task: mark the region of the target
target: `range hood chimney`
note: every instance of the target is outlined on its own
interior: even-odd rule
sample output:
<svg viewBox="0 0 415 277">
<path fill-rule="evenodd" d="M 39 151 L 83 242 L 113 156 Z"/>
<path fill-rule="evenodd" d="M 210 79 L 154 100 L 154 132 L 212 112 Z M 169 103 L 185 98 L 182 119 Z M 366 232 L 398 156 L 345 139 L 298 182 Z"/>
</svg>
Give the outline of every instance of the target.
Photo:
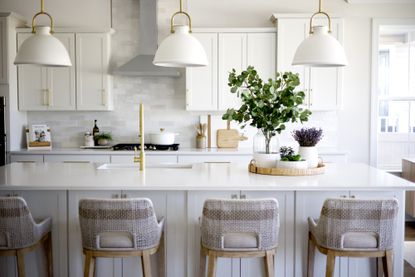
<svg viewBox="0 0 415 277">
<path fill-rule="evenodd" d="M 118 75 L 133 76 L 162 77 L 179 77 L 180 73 L 174 68 L 163 67 L 155 66 L 153 63 L 154 55 L 157 49 L 158 32 L 157 21 L 157 0 L 139 0 L 139 55 L 138 55 L 126 63 L 114 70 L 114 74 Z"/>
</svg>

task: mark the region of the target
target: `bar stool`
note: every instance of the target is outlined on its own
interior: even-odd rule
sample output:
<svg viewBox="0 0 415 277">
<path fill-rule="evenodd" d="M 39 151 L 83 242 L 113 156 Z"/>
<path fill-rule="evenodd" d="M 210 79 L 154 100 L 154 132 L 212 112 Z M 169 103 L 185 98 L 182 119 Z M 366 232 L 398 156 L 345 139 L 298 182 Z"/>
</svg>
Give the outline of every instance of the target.
<svg viewBox="0 0 415 277">
<path fill-rule="evenodd" d="M 151 271 L 150 256 L 160 250 L 162 261 L 161 271 L 161 276 L 164 276 L 164 242 L 163 231 L 164 219 L 157 220 L 151 200 L 144 198 L 130 198 L 128 199 L 84 199 L 79 201 L 79 215 L 82 238 L 83 252 L 85 255 L 84 276 L 89 277 L 91 264 L 93 268 L 92 272 L 95 276 L 95 259 L 101 257 L 111 257 L 116 258 L 136 256 L 141 258 L 143 275 L 146 277 L 151 277 Z"/>
<path fill-rule="evenodd" d="M 330 277 L 334 275 L 335 257 L 376 257 L 378 264 L 378 275 L 382 276 L 380 258 L 382 261 L 384 274 L 388 277 L 393 276 L 393 241 L 396 228 L 396 219 L 398 211 L 398 203 L 396 199 L 376 200 L 364 200 L 339 198 L 341 199 L 328 199 L 325 201 L 321 211 L 320 217 L 317 222 L 311 218 L 308 219 L 309 225 L 308 258 L 308 263 L 307 276 L 313 277 L 315 246 L 322 253 L 327 255 L 326 272 L 326 277 Z"/>
<path fill-rule="evenodd" d="M 35 222 L 25 200 L 20 197 L 0 197 L 0 256 L 15 256 L 17 260 L 18 277 L 25 277 L 25 271 L 24 254 L 34 250 L 43 244 L 46 254 L 47 267 L 48 277 L 53 276 L 51 224 L 51 218 L 49 217 L 38 223 Z"/>
<path fill-rule="evenodd" d="M 206 269 L 206 257 L 208 257 L 208 276 L 212 277 L 216 275 L 217 257 L 236 258 L 241 258 L 264 257 L 264 261 L 266 276 L 274 276 L 275 266 L 274 259 L 278 242 L 279 222 L 279 212 L 277 199 L 238 200 L 231 200 L 212 199 L 204 201 L 203 214 L 201 224 L 200 276 L 204 276 Z"/>
</svg>

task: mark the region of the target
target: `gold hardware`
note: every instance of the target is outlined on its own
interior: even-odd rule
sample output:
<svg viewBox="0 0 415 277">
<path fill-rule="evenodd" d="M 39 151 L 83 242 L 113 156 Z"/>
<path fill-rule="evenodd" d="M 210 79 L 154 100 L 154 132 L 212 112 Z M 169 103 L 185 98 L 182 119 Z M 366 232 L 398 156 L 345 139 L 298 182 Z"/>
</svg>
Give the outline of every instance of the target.
<svg viewBox="0 0 415 277">
<path fill-rule="evenodd" d="M 143 103 L 140 103 L 139 123 L 139 137 L 140 147 L 140 151 L 139 156 L 137 153 L 138 151 L 136 147 L 134 147 L 134 163 L 140 163 L 140 171 L 144 171 L 145 169 L 145 161 L 144 142 L 144 107 Z"/>
<path fill-rule="evenodd" d="M 171 33 L 174 33 L 174 19 L 176 15 L 182 14 L 186 16 L 188 21 L 189 31 L 190 34 L 192 31 L 192 24 L 190 15 L 186 12 L 183 11 L 183 5 L 182 0 L 180 0 L 180 6 L 179 11 L 175 12 L 172 16 L 170 21 L 171 25 L 171 30 L 170 28 Z"/>
<path fill-rule="evenodd" d="M 319 8 L 318 12 L 314 13 L 311 17 L 310 19 L 310 23 L 309 34 L 313 34 L 314 33 L 313 28 L 313 20 L 315 16 L 320 14 L 326 16 L 328 20 L 328 32 L 330 33 L 332 32 L 331 25 L 331 19 L 329 15 L 325 12 L 322 11 L 322 0 L 319 0 Z"/>
<path fill-rule="evenodd" d="M 54 33 L 54 21 L 51 15 L 48 13 L 44 11 L 44 0 L 41 0 L 41 8 L 40 12 L 36 13 L 33 17 L 32 20 L 32 33 L 36 33 L 36 31 L 35 26 L 36 28 L 35 21 L 36 17 L 40 15 L 45 15 L 49 17 L 50 21 L 50 33 Z"/>
</svg>

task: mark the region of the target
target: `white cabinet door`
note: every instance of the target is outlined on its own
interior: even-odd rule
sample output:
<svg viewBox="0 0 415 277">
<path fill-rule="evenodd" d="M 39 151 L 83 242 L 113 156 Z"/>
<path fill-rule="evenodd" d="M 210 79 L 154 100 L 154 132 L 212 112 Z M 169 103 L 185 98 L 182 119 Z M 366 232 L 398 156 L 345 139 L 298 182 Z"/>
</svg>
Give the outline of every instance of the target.
<svg viewBox="0 0 415 277">
<path fill-rule="evenodd" d="M 246 53 L 247 39 L 247 34 L 243 33 L 219 33 L 219 47 L 218 51 L 219 55 L 218 66 L 218 109 L 221 111 L 226 110 L 229 108 L 239 108 L 241 104 L 241 100 L 237 96 L 237 94 L 231 93 L 228 84 L 228 77 L 233 68 L 239 73 L 243 70 L 245 70 L 247 65 L 246 62 L 247 57 Z"/>
<path fill-rule="evenodd" d="M 216 110 L 218 103 L 217 95 L 218 75 L 217 66 L 218 56 L 218 35 L 215 33 L 193 33 L 193 36 L 198 39 L 204 48 L 208 58 L 208 65 L 204 67 L 186 68 L 186 109 L 192 111 L 203 111 Z"/>
<path fill-rule="evenodd" d="M 34 162 L 32 163 L 37 162 L 43 163 L 43 155 L 37 155 L 33 154 L 35 155 L 11 155 L 10 158 L 11 162 L 13 163 Z"/>
<path fill-rule="evenodd" d="M 48 68 L 46 77 L 47 101 L 49 110 L 75 110 L 75 35 L 72 33 L 57 33 L 53 35 L 61 41 L 68 51 L 73 66 L 69 67 L 62 67 Z"/>
<path fill-rule="evenodd" d="M 294 196 L 294 192 L 290 192 L 266 191 L 262 192 L 258 191 L 242 191 L 240 196 L 247 199 L 270 198 L 274 198 L 278 201 L 279 207 L 280 226 L 279 233 L 277 252 L 275 260 L 275 276 L 283 276 L 290 277 L 294 275 L 294 216 L 295 207 Z M 265 271 L 263 258 L 253 258 L 249 259 L 241 259 L 241 277 L 260 276 L 265 276 Z"/>
<path fill-rule="evenodd" d="M 374 192 L 366 191 L 350 191 L 350 196 L 359 199 L 376 199 L 397 198 L 399 205 L 399 207 L 396 225 L 397 229 L 395 233 L 394 244 L 400 247 L 396 247 L 393 256 L 394 263 L 393 270 L 394 268 L 393 276 L 404 276 L 403 268 L 404 256 L 403 250 L 405 225 L 405 200 L 404 191 L 372 191 Z M 349 258 L 349 276 L 371 276 L 376 275 L 376 258 Z"/>
<path fill-rule="evenodd" d="M 27 111 L 56 110 L 75 110 L 75 66 L 62 68 L 49 68 L 30 65 L 18 65 L 18 83 L 19 105 L 19 110 Z M 73 64 L 75 64 L 75 39 L 74 34 L 66 33 L 54 34 L 54 36 L 59 39 L 66 48 Z M 20 46 L 24 40 L 31 36 L 31 33 L 18 33 L 18 45 Z"/>
<path fill-rule="evenodd" d="M 150 155 L 146 154 L 145 158 L 146 162 L 146 165 L 150 165 L 167 164 L 177 163 L 177 156 L 175 155 Z M 134 163 L 134 155 L 111 155 L 111 163 L 120 164 L 127 164 Z"/>
<path fill-rule="evenodd" d="M 44 162 L 55 162 L 76 163 L 93 163 L 91 162 L 100 163 L 110 163 L 110 156 L 108 155 L 44 155 Z"/>
<path fill-rule="evenodd" d="M 25 199 L 34 218 L 42 220 L 48 217 L 52 217 L 52 235 L 53 257 L 53 266 L 54 276 L 68 276 L 67 256 L 68 252 L 67 239 L 67 195 L 66 191 L 15 191 L 15 194 L 24 198 Z M 25 254 L 25 267 L 30 276 L 37 277 L 46 276 L 47 274 L 45 253 L 42 246 L 35 251 Z"/>
<path fill-rule="evenodd" d="M 231 199 L 232 196 L 238 197 L 240 193 L 239 191 L 189 191 L 187 199 L 187 209 L 188 221 L 187 226 L 188 230 L 187 235 L 187 255 L 188 259 L 187 264 L 188 269 L 187 276 L 199 276 L 200 239 L 201 241 L 199 219 L 202 215 L 203 206 L 205 199 L 218 198 L 226 198 Z M 217 266 L 216 276 L 236 277 L 240 276 L 240 258 L 219 258 Z"/>
<path fill-rule="evenodd" d="M 110 78 L 108 74 L 109 56 L 109 34 L 87 33 L 78 33 L 76 36 L 76 55 L 77 97 L 77 110 L 108 110 L 112 108 L 109 81 L 110 83 Z"/>
<path fill-rule="evenodd" d="M 276 33 L 247 33 L 247 66 L 254 66 L 257 71 L 262 79 L 266 82 L 270 78 L 275 78 L 276 68 Z"/>
<path fill-rule="evenodd" d="M 325 200 L 330 197 L 349 197 L 349 191 L 297 191 L 296 193 L 295 222 L 295 258 L 294 262 L 295 266 L 294 271 L 294 276 L 299 277 L 306 276 L 307 266 L 308 233 L 308 223 L 307 221 L 308 217 L 319 218 L 321 209 Z M 338 277 L 349 276 L 370 276 L 368 275 L 359 275 L 361 274 L 353 275 L 348 273 L 348 258 L 343 257 L 341 258 L 336 258 L 336 263 L 334 276 Z M 322 254 L 316 249 L 315 253 L 314 276 L 325 276 L 326 262 L 326 256 Z"/>
<path fill-rule="evenodd" d="M 79 204 L 79 200 L 85 198 L 112 198 L 121 196 L 121 191 L 68 191 L 68 253 L 69 257 L 68 260 L 69 264 L 68 265 L 69 277 L 74 277 L 83 276 L 84 257 L 82 249 L 78 210 Z M 96 276 L 103 277 L 122 277 L 122 262 L 121 258 L 97 258 L 96 263 Z"/>
<path fill-rule="evenodd" d="M 7 18 L 5 17 L 0 17 L 0 84 L 7 84 L 8 82 L 8 70 L 7 65 L 8 67 L 7 46 L 8 41 L 7 36 Z"/>
</svg>

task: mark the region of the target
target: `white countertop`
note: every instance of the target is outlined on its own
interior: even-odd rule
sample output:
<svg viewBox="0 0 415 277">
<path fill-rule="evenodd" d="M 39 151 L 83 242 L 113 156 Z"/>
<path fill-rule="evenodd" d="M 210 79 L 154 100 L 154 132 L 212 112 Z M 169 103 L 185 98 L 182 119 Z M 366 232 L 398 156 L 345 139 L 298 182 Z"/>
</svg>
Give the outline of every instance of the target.
<svg viewBox="0 0 415 277">
<path fill-rule="evenodd" d="M 111 149 L 91 149 L 69 148 L 58 148 L 50 150 L 29 150 L 25 149 L 9 151 L 11 155 L 35 155 L 37 154 L 42 155 L 133 155 L 135 151 L 114 151 Z M 252 155 L 252 148 L 240 148 L 236 149 L 224 148 L 208 148 L 204 149 L 190 148 L 181 148 L 177 151 L 146 151 L 146 155 Z M 336 150 L 332 148 L 319 148 L 319 154 L 324 155 L 346 155 L 348 152 L 340 151 Z"/>
<path fill-rule="evenodd" d="M 298 190 L 376 190 L 415 190 L 415 184 L 380 170 L 376 169 L 365 164 L 327 164 L 326 174 L 314 176 L 268 176 L 249 173 L 245 164 L 194 164 L 192 168 L 182 169 L 154 168 L 147 168 L 144 173 L 136 169 L 96 169 L 100 164 L 58 163 L 13 163 L 0 168 L 0 190 L 114 190 L 287 190 L 291 191 Z"/>
</svg>

